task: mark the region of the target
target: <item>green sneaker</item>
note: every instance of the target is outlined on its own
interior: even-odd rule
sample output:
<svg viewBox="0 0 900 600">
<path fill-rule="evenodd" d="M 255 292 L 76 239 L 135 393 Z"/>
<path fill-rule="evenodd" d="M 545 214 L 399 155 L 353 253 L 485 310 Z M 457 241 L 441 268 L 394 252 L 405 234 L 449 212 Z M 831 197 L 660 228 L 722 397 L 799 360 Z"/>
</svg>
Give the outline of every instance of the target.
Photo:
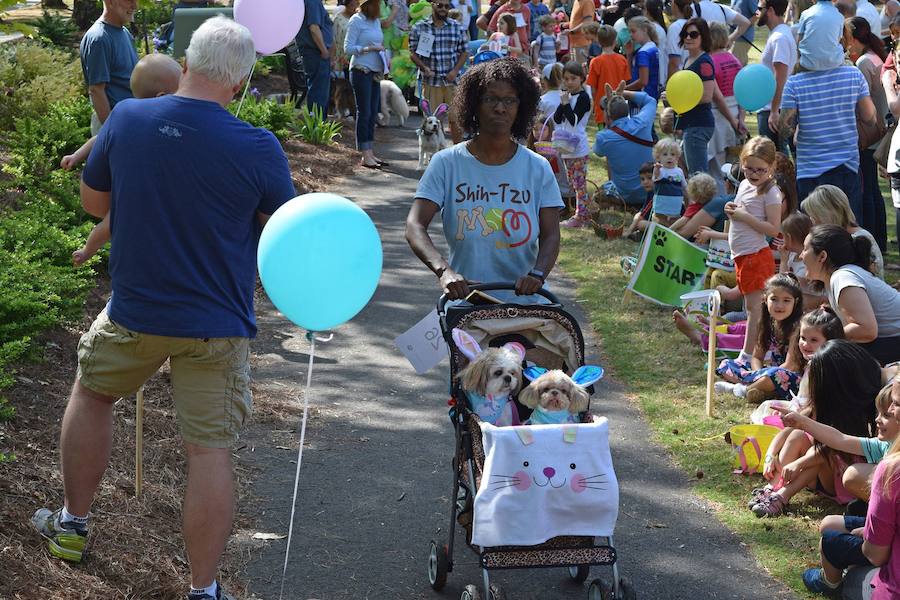
<svg viewBox="0 0 900 600">
<path fill-rule="evenodd" d="M 86 545 L 87 533 L 87 528 L 71 522 L 63 524 L 59 522 L 59 518 L 61 510 L 51 511 L 45 507 L 36 511 L 31 519 L 32 525 L 47 540 L 50 553 L 54 556 L 70 562 L 81 562 Z"/>
</svg>

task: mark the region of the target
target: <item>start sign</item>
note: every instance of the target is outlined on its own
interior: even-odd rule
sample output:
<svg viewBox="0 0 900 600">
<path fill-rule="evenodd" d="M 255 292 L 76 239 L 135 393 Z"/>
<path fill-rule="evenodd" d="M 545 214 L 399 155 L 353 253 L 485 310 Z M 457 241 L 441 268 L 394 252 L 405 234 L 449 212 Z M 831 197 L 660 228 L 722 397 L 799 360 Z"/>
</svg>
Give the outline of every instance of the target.
<svg viewBox="0 0 900 600">
<path fill-rule="evenodd" d="M 644 241 L 636 267 L 627 288 L 650 300 L 664 305 L 681 306 L 681 295 L 702 288 L 706 267 L 705 261 L 707 253 L 705 249 L 697 246 L 667 228 L 652 222 L 644 237 Z"/>
</svg>

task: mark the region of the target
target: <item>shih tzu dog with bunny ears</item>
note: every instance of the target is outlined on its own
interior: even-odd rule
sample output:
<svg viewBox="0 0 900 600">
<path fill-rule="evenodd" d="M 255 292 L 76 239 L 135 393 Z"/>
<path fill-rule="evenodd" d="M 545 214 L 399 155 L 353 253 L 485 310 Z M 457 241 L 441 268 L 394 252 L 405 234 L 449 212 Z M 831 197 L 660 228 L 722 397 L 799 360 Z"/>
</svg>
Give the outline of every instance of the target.
<svg viewBox="0 0 900 600">
<path fill-rule="evenodd" d="M 523 375 L 532 382 L 520 394 L 518 400 L 525 406 L 534 410 L 525 425 L 578 423 L 578 414 L 588 409 L 589 396 L 585 388 L 603 377 L 603 368 L 596 366 L 582 366 L 570 377 L 561 370 L 548 370 L 537 367 L 529 367 Z"/>
<path fill-rule="evenodd" d="M 483 350 L 471 335 L 456 327 L 452 332 L 452 338 L 462 354 L 468 358 L 469 364 L 456 375 L 466 394 L 472 409 L 482 420 L 496 426 L 520 425 L 519 417 L 513 398 L 521 386 L 522 364 L 525 354 L 525 347 L 515 342 L 508 343 L 501 347 Z"/>
</svg>

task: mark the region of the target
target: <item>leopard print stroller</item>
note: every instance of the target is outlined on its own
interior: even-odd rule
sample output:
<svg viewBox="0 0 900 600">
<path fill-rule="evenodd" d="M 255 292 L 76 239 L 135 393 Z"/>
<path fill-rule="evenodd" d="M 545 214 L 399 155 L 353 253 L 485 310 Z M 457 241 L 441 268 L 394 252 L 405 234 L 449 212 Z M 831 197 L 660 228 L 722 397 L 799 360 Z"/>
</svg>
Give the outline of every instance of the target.
<svg viewBox="0 0 900 600">
<path fill-rule="evenodd" d="M 612 582 L 598 577 L 589 584 L 588 600 L 636 600 L 635 588 L 627 578 L 619 577 L 616 552 L 612 537 L 558 536 L 538 545 L 482 547 L 472 543 L 475 496 L 481 483 L 485 460 L 480 419 L 472 410 L 465 393 L 459 386 L 456 376 L 467 363 L 467 359 L 457 348 L 451 336 L 452 329 L 458 328 L 470 334 L 483 347 L 498 347 L 512 341 L 525 346 L 525 361 L 550 369 L 561 369 L 570 374 L 584 363 L 584 339 L 576 319 L 566 312 L 556 296 L 546 290 L 540 290 L 548 304 L 528 304 L 449 305 L 445 295 L 440 298 L 437 306 L 442 332 L 450 350 L 450 370 L 453 383 L 450 414 L 455 430 L 455 454 L 453 460 L 453 483 L 449 533 L 445 544 L 432 539 L 429 550 L 428 575 L 431 587 L 438 592 L 444 587 L 453 568 L 454 545 L 457 523 L 464 531 L 466 544 L 478 555 L 483 577 L 481 585 L 465 585 L 460 600 L 500 600 L 505 597 L 499 586 L 491 582 L 489 571 L 504 569 L 539 568 L 565 568 L 572 582 L 581 585 L 589 578 L 591 566 L 612 566 Z M 514 289 L 512 284 L 490 283 L 473 287 L 482 291 Z M 518 409 L 523 423 L 530 410 L 519 404 Z M 587 411 L 580 415 L 582 423 L 590 423 L 594 418 Z"/>
</svg>

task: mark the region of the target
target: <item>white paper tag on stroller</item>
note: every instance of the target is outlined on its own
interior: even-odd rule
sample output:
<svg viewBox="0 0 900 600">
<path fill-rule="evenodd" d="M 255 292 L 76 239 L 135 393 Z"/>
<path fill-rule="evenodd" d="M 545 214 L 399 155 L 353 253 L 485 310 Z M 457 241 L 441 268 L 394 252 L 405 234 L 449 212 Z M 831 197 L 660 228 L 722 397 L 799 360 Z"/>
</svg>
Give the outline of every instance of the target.
<svg viewBox="0 0 900 600">
<path fill-rule="evenodd" d="M 619 492 L 609 448 L 607 419 L 595 417 L 594 423 L 571 425 L 544 425 L 516 427 L 497 427 L 481 422 L 485 460 L 482 480 L 475 498 L 472 544 L 484 547 L 504 545 L 536 545 L 561 535 L 590 536 L 611 536 L 617 519 Z"/>
<path fill-rule="evenodd" d="M 410 329 L 396 338 L 393 343 L 407 358 L 417 373 L 423 374 L 441 362 L 449 353 L 449 349 L 441 334 L 439 317 L 436 308 L 427 315 Z"/>
</svg>

